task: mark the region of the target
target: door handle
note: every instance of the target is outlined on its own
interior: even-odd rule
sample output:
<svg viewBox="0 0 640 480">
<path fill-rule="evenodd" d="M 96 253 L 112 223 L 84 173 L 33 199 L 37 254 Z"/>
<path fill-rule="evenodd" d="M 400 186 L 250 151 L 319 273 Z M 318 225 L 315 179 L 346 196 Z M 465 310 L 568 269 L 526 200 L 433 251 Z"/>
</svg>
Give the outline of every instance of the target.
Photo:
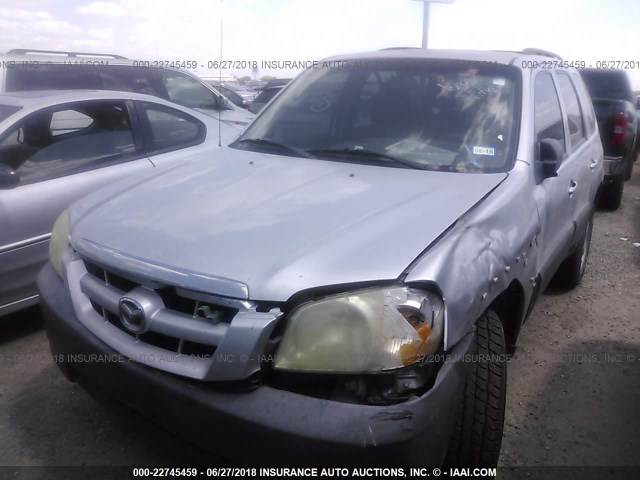
<svg viewBox="0 0 640 480">
<path fill-rule="evenodd" d="M 594 168 L 598 165 L 598 161 L 597 159 L 593 159 L 590 164 L 589 166 L 591 170 L 596 169 Z"/>
<path fill-rule="evenodd" d="M 578 186 L 578 183 L 573 180 L 571 180 L 569 189 L 568 190 L 569 195 L 572 195 L 576 190 Z"/>
</svg>

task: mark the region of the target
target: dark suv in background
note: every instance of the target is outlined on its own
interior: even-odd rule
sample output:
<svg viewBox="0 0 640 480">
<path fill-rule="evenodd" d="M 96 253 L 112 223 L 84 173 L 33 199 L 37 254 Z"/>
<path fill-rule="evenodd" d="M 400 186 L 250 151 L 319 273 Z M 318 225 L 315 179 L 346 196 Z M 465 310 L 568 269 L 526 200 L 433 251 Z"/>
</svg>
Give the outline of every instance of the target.
<svg viewBox="0 0 640 480">
<path fill-rule="evenodd" d="M 604 151 L 605 179 L 600 196 L 599 205 L 607 209 L 616 210 L 621 204 L 624 185 L 625 180 L 630 179 L 635 159 L 637 155 L 637 136 L 638 124 L 636 108 L 636 100 L 633 94 L 629 79 L 624 70 L 602 69 L 583 69 L 581 73 L 591 97 L 595 110 Z"/>
</svg>

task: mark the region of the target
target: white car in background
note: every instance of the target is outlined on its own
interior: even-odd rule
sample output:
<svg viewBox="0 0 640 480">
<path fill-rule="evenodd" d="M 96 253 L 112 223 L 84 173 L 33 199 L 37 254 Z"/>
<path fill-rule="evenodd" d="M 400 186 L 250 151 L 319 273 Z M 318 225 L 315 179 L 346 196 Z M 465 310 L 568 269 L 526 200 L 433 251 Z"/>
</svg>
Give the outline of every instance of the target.
<svg viewBox="0 0 640 480">
<path fill-rule="evenodd" d="M 214 158 L 219 143 L 228 144 L 241 133 L 242 127 L 219 122 L 208 115 L 147 95 L 123 92 L 95 91 L 46 91 L 0 94 L 0 317 L 38 302 L 36 275 L 48 259 L 48 244 L 55 218 L 73 201 L 104 186 L 125 178 L 129 179 L 151 174 L 159 167 L 184 164 L 194 158 Z"/>
</svg>

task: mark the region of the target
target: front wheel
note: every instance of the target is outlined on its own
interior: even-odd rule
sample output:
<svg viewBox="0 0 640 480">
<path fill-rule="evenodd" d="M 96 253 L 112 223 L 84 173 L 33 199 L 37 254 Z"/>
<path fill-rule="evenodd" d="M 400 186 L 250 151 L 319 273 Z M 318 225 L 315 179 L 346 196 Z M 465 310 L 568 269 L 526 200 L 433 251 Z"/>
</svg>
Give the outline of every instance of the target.
<svg viewBox="0 0 640 480">
<path fill-rule="evenodd" d="M 507 371 L 505 338 L 501 321 L 495 312 L 488 310 L 477 320 L 473 357 L 473 363 L 466 380 L 463 402 L 455 430 L 449 445 L 445 461 L 446 467 L 495 467 L 498 463 L 501 445 L 505 412 Z"/>
</svg>

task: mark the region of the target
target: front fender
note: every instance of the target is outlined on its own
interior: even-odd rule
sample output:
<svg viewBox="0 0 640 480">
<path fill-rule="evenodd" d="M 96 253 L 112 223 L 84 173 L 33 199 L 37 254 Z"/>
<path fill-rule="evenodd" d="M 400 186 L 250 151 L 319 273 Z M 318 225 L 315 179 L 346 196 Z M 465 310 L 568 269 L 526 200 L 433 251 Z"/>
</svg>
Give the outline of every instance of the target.
<svg viewBox="0 0 640 480">
<path fill-rule="evenodd" d="M 449 350 L 474 327 L 475 322 L 497 296 L 504 291 L 516 279 L 523 286 L 525 306 L 531 301 L 537 276 L 538 234 L 540 230 L 540 223 L 533 197 L 533 188 L 527 176 L 520 173 L 512 174 L 490 194 L 459 219 L 453 227 L 428 249 L 408 268 L 405 282 L 434 282 L 442 292 L 445 303 L 445 350 Z"/>
</svg>

